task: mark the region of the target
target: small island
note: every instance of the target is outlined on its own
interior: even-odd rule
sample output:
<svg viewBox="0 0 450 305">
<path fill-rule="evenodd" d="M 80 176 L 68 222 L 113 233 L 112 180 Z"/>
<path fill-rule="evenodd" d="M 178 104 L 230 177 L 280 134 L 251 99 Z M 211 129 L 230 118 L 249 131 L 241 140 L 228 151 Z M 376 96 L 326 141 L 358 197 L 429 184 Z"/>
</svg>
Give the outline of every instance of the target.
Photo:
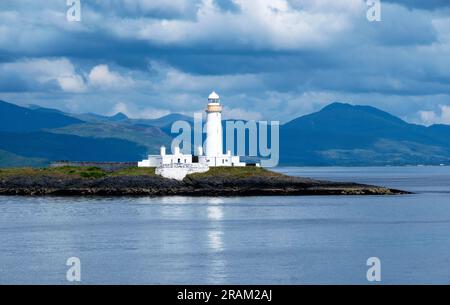
<svg viewBox="0 0 450 305">
<path fill-rule="evenodd" d="M 45 196 L 164 196 L 282 196 L 323 195 L 393 195 L 408 194 L 408 192 L 382 187 L 345 182 L 320 181 L 307 178 L 293 177 L 274 172 L 258 167 L 213 167 L 207 172 L 188 175 L 181 181 L 165 178 L 155 174 L 155 168 L 145 168 L 131 167 L 112 171 L 108 171 L 98 167 L 66 166 L 62 167 L 34 168 L 0 169 L 0 195 Z"/>
</svg>

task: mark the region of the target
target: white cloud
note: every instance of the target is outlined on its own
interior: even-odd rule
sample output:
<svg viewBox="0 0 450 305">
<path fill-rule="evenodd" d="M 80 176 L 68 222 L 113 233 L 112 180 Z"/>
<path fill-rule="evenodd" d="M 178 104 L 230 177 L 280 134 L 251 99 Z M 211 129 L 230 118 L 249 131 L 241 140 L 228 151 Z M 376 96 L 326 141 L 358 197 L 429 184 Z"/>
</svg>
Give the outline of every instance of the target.
<svg viewBox="0 0 450 305">
<path fill-rule="evenodd" d="M 124 114 L 131 118 L 140 119 L 152 119 L 159 118 L 166 115 L 170 114 L 170 111 L 163 109 L 158 109 L 149 107 L 142 109 L 135 106 L 131 103 L 119 102 L 114 105 L 113 109 L 109 113 L 109 115 L 113 115 L 119 113 L 119 112 Z"/>
<path fill-rule="evenodd" d="M 383 4 L 383 23 L 368 23 L 365 17 L 367 7 L 363 0 L 231 0 L 240 8 L 236 10 L 222 10 L 211 0 L 95 0 L 82 2 L 82 23 L 68 23 L 65 18 L 66 1 L 56 0 L 41 1 L 23 0 L 8 4 L 0 3 L 0 52 L 4 61 L 10 58 L 60 56 L 55 59 L 21 59 L 14 63 L 0 63 L 0 95 L 5 98 L 16 94 L 14 100 L 58 106 L 63 105 L 77 111 L 106 113 L 115 108 L 135 117 L 155 117 L 168 111 L 189 113 L 203 109 L 206 96 L 214 89 L 221 94 L 230 116 L 285 120 L 320 109 L 323 105 L 335 100 L 374 105 L 406 118 L 417 120 L 419 109 L 430 110 L 447 103 L 450 77 L 450 44 L 449 19 L 445 13 L 407 9 L 391 3 Z M 440 111 L 423 113 L 423 121 L 432 122 L 446 121 L 445 114 Z M 147 60 L 154 60 L 151 73 L 134 68 Z M 429 44 L 427 25 L 431 25 L 437 33 L 438 40 Z M 425 37 L 421 46 L 414 45 L 418 37 Z M 108 65 L 104 65 L 104 50 L 108 50 Z M 162 65 L 161 60 L 173 65 Z M 404 45 L 395 44 L 399 39 Z"/>
<path fill-rule="evenodd" d="M 117 19 L 107 24 L 118 36 L 138 38 L 165 45 L 188 45 L 205 44 L 214 48 L 232 48 L 237 46 L 253 49 L 264 49 L 285 50 L 306 49 L 330 45 L 352 28 L 352 19 L 359 15 L 363 15 L 366 8 L 360 0 L 342 0 L 338 1 L 324 0 L 317 2 L 308 0 L 300 1 L 302 9 L 294 10 L 287 0 L 233 0 L 241 9 L 237 12 L 222 11 L 215 5 L 213 0 L 203 0 L 198 10 L 195 20 L 177 19 L 172 20 L 148 18 Z"/>
<path fill-rule="evenodd" d="M 439 41 L 442 43 L 450 43 L 450 17 L 446 16 L 440 16 L 438 17 L 433 19 L 432 22 L 433 26 L 435 29 L 438 35 Z"/>
<path fill-rule="evenodd" d="M 134 86 L 134 82 L 132 78 L 124 76 L 117 72 L 110 71 L 108 65 L 100 65 L 93 67 L 88 76 L 89 84 L 95 87 L 112 90 L 132 87 Z"/>
<path fill-rule="evenodd" d="M 450 124 L 450 106 L 444 105 L 439 105 L 439 111 L 435 112 L 436 111 L 419 111 L 419 115 L 423 124 L 427 125 L 438 124 Z"/>
<path fill-rule="evenodd" d="M 238 87 L 240 91 L 245 91 L 247 92 L 257 90 L 263 86 L 263 81 L 261 75 L 247 73 L 245 74 L 233 74 L 211 75 L 199 75 L 183 72 L 171 66 L 153 60 L 150 64 L 150 70 L 158 75 L 158 78 L 154 80 L 153 89 L 156 90 L 168 92 L 180 92 L 184 93 L 189 92 L 199 92 L 208 93 L 213 90 L 225 91 L 228 90 L 236 90 Z"/>
<path fill-rule="evenodd" d="M 51 86 L 53 82 L 58 85 L 61 90 L 68 92 L 83 92 L 86 88 L 84 81 L 81 75 L 77 74 L 73 65 L 70 60 L 63 58 L 58 59 L 27 59 L 20 61 L 6 63 L 0 64 L 0 74 L 10 77 L 14 76 L 31 86 L 32 90 Z"/>
<path fill-rule="evenodd" d="M 232 108 L 224 107 L 224 112 L 223 110 L 224 115 L 223 118 L 226 119 L 248 120 L 260 120 L 262 119 L 262 115 L 258 112 L 246 110 L 241 108 Z"/>
<path fill-rule="evenodd" d="M 63 91 L 70 92 L 74 92 L 74 93 L 86 91 L 84 90 L 86 89 L 83 78 L 79 75 L 75 75 L 63 76 L 58 78 L 58 81 L 59 85 Z"/>
</svg>

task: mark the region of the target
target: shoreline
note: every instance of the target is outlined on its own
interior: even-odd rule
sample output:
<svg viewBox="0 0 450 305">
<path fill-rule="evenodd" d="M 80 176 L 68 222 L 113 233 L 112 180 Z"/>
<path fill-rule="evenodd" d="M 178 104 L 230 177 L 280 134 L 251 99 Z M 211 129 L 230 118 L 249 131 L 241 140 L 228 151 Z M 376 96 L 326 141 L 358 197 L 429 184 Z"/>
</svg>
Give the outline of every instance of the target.
<svg viewBox="0 0 450 305">
<path fill-rule="evenodd" d="M 348 182 L 334 182 L 289 176 L 273 172 L 260 168 L 213 168 L 205 173 L 189 175 L 182 181 L 167 179 L 154 174 L 154 169 L 132 168 L 111 172 L 107 172 L 101 169 L 93 167 L 65 167 L 61 168 L 25 169 L 0 170 L 0 195 L 9 196 L 103 196 L 119 197 L 124 196 L 150 196 L 154 197 L 169 196 L 216 197 L 284 196 L 372 196 L 381 195 L 385 196 L 410 194 L 410 192 L 382 187 Z"/>
</svg>

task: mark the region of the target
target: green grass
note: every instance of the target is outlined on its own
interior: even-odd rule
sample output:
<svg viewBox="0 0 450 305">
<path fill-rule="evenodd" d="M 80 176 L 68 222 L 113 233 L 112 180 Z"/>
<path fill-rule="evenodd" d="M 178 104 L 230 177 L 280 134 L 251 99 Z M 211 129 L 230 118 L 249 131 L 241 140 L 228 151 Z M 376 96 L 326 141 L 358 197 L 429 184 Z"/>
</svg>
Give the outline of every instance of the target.
<svg viewBox="0 0 450 305">
<path fill-rule="evenodd" d="M 64 167 L 32 168 L 10 168 L 0 169 L 0 177 L 17 176 L 50 176 L 71 177 L 87 179 L 96 179 L 104 177 L 131 176 L 155 176 L 155 168 L 144 168 L 132 167 L 119 170 L 113 172 L 109 172 L 97 167 L 78 167 L 66 166 Z M 208 172 L 189 175 L 193 178 L 226 177 L 224 178 L 243 178 L 255 176 L 276 177 L 282 176 L 280 174 L 272 172 L 263 168 L 255 167 L 211 167 Z"/>
<path fill-rule="evenodd" d="M 77 176 L 83 178 L 94 179 L 103 177 L 107 176 L 107 171 L 106 173 L 103 169 L 96 167 L 80 167 L 64 166 L 66 167 L 62 167 L 46 168 L 42 169 L 43 172 L 48 174 L 52 174 L 70 176 Z"/>
<path fill-rule="evenodd" d="M 51 176 L 72 177 L 88 179 L 96 179 L 111 176 L 137 176 L 146 175 L 150 176 L 155 175 L 155 168 L 145 168 L 131 167 L 113 172 L 109 172 L 97 167 L 85 167 L 66 166 L 62 167 L 34 168 L 10 168 L 0 169 L 0 177 L 17 176 Z"/>
<path fill-rule="evenodd" d="M 282 175 L 265 169 L 260 167 L 211 167 L 209 171 L 204 173 L 199 173 L 188 175 L 193 178 L 206 178 L 214 176 L 219 177 L 239 178 L 243 178 L 255 176 L 278 177 Z"/>
<path fill-rule="evenodd" d="M 55 176 L 59 176 L 63 177 L 65 176 L 85 178 L 90 179 L 100 178 L 108 175 L 104 170 L 96 167 L 75 167 L 65 166 L 67 167 L 41 168 L 16 168 L 0 169 L 0 177 L 15 176 L 42 176 L 46 175 Z"/>
<path fill-rule="evenodd" d="M 0 177 L 16 176 L 20 175 L 27 176 L 32 176 L 41 175 L 43 170 L 34 168 L 2 168 L 4 169 L 0 169 Z"/>
<path fill-rule="evenodd" d="M 127 168 L 116 171 L 111 173 L 112 176 L 139 176 L 143 175 L 152 176 L 156 175 L 155 173 L 155 169 L 154 167 L 150 168 L 145 168 L 133 167 L 129 167 L 131 168 Z"/>
</svg>

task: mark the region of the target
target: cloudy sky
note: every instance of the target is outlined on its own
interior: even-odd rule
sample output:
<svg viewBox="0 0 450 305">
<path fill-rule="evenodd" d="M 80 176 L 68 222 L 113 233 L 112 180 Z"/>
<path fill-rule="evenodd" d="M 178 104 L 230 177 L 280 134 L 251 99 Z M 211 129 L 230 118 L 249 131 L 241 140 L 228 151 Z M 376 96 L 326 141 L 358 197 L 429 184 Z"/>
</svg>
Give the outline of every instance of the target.
<svg viewBox="0 0 450 305">
<path fill-rule="evenodd" d="M 0 99 L 19 104 L 35 104 L 78 113 L 87 112 L 110 114 L 120 111 L 132 117 L 153 118 L 172 112 L 191 114 L 203 109 L 207 95 L 214 89 L 220 94 L 228 117 L 285 121 L 317 110 L 334 101 L 372 105 L 388 111 L 408 121 L 426 124 L 450 122 L 450 0 L 381 0 L 381 22 L 369 22 L 366 15 L 369 6 L 362 0 L 81 0 L 81 22 L 68 22 L 66 15 L 68 7 L 65 0 L 1 0 L 0 5 Z"/>
</svg>

